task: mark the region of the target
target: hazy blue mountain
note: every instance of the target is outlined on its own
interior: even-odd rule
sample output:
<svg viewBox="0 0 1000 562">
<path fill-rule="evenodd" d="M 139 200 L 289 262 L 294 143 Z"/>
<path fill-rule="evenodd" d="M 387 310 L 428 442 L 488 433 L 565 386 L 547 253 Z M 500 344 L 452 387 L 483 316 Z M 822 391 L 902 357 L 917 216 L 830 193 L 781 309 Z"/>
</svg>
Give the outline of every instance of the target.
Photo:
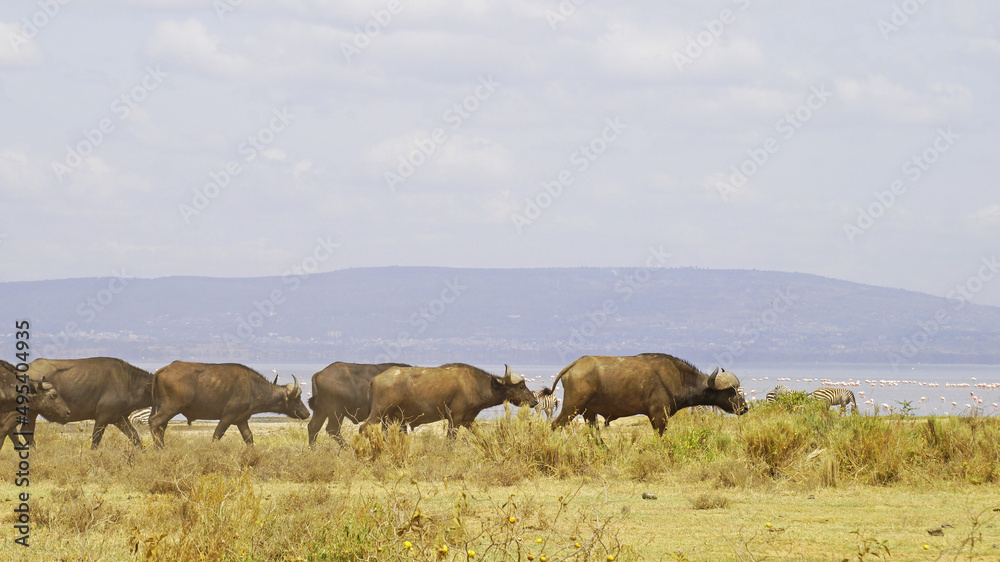
<svg viewBox="0 0 1000 562">
<path fill-rule="evenodd" d="M 902 290 L 877 287 L 805 274 L 741 270 L 572 268 L 548 269 L 459 269 L 424 267 L 359 268 L 305 276 L 226 279 L 189 277 L 146 279 L 91 278 L 0 284 L 0 357 L 12 357 L 14 319 L 30 319 L 35 356 L 77 357 L 108 354 L 136 361 L 167 361 L 175 359 L 305 362 L 396 360 L 420 363 L 447 361 L 564 364 L 583 354 L 629 354 L 646 351 L 665 351 L 702 364 L 733 362 L 937 362 L 1000 363 L 1000 308 L 975 305 Z"/>
</svg>

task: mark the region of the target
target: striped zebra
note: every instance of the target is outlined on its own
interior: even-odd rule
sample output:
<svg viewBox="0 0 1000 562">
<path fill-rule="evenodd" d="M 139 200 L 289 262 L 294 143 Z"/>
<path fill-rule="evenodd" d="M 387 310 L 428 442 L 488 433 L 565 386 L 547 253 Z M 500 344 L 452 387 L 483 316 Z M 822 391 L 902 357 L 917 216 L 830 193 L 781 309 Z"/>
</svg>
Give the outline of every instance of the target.
<svg viewBox="0 0 1000 562">
<path fill-rule="evenodd" d="M 534 392 L 537 402 L 536 406 L 534 408 L 536 412 L 540 415 L 544 412 L 547 419 L 553 419 L 555 411 L 558 407 L 560 403 L 560 399 L 552 393 L 551 389 L 543 389 Z"/>
<path fill-rule="evenodd" d="M 774 402 L 777 398 L 778 395 L 785 394 L 789 394 L 793 392 L 790 388 L 784 385 L 778 385 L 766 394 L 765 398 L 765 402 Z"/>
<path fill-rule="evenodd" d="M 825 401 L 829 406 L 839 406 L 842 414 L 849 403 L 854 409 L 854 413 L 858 412 L 854 394 L 851 390 L 845 388 L 829 387 L 822 387 L 809 394 L 809 397 Z"/>
<path fill-rule="evenodd" d="M 151 414 L 151 407 L 140 409 L 135 411 L 129 415 L 129 422 L 135 427 L 143 426 L 147 428 L 149 427 L 149 418 Z"/>
</svg>

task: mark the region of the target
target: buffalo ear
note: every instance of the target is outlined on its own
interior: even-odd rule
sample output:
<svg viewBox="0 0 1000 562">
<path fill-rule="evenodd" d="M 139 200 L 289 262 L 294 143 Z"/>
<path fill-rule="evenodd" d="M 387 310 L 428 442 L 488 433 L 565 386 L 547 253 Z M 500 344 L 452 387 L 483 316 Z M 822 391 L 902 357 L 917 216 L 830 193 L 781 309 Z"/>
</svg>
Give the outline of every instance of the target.
<svg viewBox="0 0 1000 562">
<path fill-rule="evenodd" d="M 45 391 L 53 389 L 55 387 L 50 383 L 48 382 L 43 380 L 40 384 L 40 388 Z"/>
</svg>

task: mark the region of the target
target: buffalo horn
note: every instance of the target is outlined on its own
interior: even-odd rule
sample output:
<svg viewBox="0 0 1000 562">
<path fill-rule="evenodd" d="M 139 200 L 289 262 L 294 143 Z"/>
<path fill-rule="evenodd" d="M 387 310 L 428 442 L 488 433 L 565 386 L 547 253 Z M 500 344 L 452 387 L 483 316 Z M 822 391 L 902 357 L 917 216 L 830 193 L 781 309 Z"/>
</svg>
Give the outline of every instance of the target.
<svg viewBox="0 0 1000 562">
<path fill-rule="evenodd" d="M 292 374 L 293 383 L 288 384 L 284 385 L 289 394 L 292 400 L 298 398 L 301 394 L 301 389 L 299 385 L 296 377 Z"/>
<path fill-rule="evenodd" d="M 277 384 L 279 375 L 276 372 L 274 380 L 272 384 Z"/>
<path fill-rule="evenodd" d="M 524 381 L 523 377 L 519 374 L 511 371 L 509 365 L 505 364 L 505 374 L 503 378 L 503 383 L 506 385 L 515 385 Z"/>
<path fill-rule="evenodd" d="M 739 388 L 739 382 L 736 376 L 732 372 L 724 371 L 716 375 L 715 375 L 710 378 L 710 384 L 714 389 L 721 390 L 731 388 Z"/>
</svg>

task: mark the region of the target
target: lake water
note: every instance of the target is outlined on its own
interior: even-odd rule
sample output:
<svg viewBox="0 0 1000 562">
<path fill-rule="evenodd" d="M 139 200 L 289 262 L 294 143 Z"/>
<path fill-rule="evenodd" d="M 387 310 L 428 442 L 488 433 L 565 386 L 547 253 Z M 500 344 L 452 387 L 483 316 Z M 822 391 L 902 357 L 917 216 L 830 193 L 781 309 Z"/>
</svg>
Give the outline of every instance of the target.
<svg viewBox="0 0 1000 562">
<path fill-rule="evenodd" d="M 886 413 L 883 404 L 899 412 L 907 401 L 915 415 L 969 414 L 976 407 L 982 415 L 996 416 L 1000 407 L 1000 365 L 920 365 L 895 372 L 883 365 L 815 365 L 759 366 L 734 367 L 733 371 L 738 376 L 749 399 L 763 400 L 766 393 L 777 385 L 783 384 L 794 390 L 811 391 L 825 384 L 850 388 L 854 393 L 862 413 L 873 414 L 876 406 Z M 269 378 L 273 377 L 273 369 L 279 373 L 279 384 L 291 382 L 290 375 L 295 375 L 303 386 L 304 399 L 311 395 L 310 383 L 312 375 L 324 368 L 325 364 L 252 364 L 248 365 Z M 565 365 L 511 365 L 515 371 L 524 375 L 530 388 L 537 389 L 549 386 Z M 477 365 L 489 372 L 501 375 L 504 371 L 504 365 Z M 502 414 L 503 409 L 498 407 L 485 410 L 480 417 L 489 418 Z M 152 372 L 164 365 L 136 364 Z M 562 398 L 561 383 L 555 393 Z"/>
</svg>

